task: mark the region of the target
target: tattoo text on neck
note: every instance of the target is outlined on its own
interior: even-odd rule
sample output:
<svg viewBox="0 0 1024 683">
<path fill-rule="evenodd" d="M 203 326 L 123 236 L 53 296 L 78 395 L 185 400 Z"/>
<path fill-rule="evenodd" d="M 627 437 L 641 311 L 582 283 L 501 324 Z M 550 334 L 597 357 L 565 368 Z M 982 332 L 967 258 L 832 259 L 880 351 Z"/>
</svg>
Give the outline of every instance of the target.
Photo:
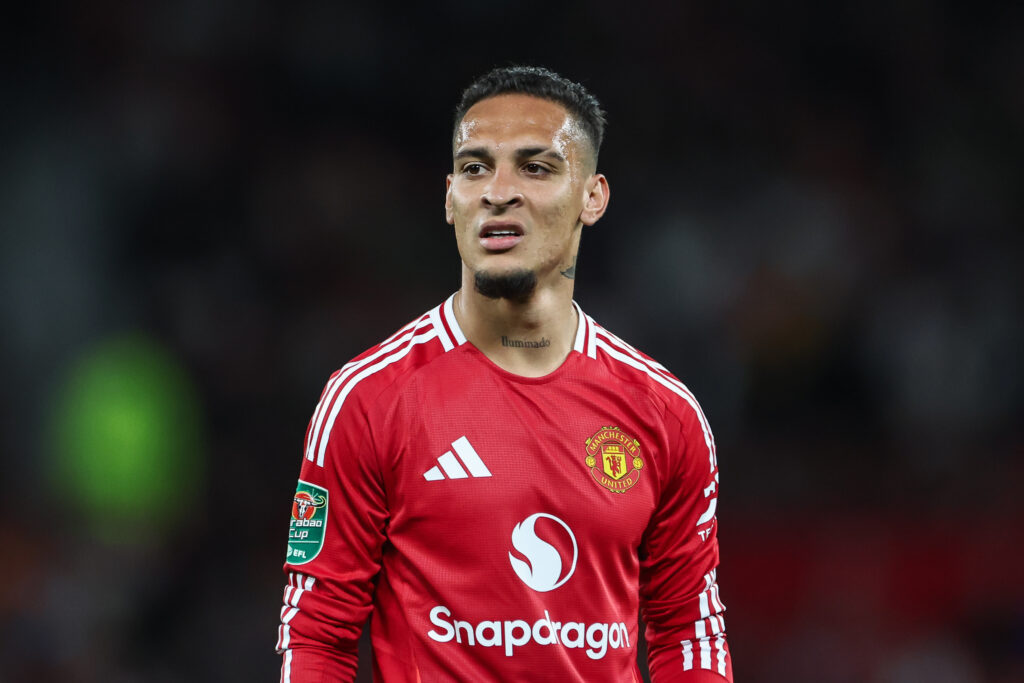
<svg viewBox="0 0 1024 683">
<path fill-rule="evenodd" d="M 501 339 L 502 346 L 514 348 L 542 348 L 550 346 L 551 343 L 549 339 L 542 337 L 539 341 L 515 339 L 511 339 L 503 335 Z"/>
</svg>

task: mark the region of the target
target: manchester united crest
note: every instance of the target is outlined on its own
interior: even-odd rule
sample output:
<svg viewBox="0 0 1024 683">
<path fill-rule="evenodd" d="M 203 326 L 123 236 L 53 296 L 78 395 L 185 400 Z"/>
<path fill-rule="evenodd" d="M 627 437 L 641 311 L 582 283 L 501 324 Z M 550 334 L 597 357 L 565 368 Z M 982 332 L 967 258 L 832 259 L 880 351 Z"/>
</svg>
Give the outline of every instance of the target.
<svg viewBox="0 0 1024 683">
<path fill-rule="evenodd" d="M 635 485 L 639 481 L 640 472 L 644 467 L 639 442 L 617 427 L 603 427 L 586 441 L 586 464 L 597 483 L 615 493 L 624 493 Z"/>
</svg>

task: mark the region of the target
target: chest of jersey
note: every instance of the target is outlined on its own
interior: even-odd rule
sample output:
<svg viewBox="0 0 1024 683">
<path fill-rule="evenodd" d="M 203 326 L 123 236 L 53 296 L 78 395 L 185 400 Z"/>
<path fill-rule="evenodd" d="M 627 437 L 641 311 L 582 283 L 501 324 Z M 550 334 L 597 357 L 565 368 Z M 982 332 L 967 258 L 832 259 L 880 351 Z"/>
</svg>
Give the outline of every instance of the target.
<svg viewBox="0 0 1024 683">
<path fill-rule="evenodd" d="M 657 408 L 639 387 L 588 374 L 572 357 L 556 376 L 534 381 L 511 377 L 480 361 L 454 358 L 448 363 L 437 363 L 405 386 L 388 410 L 386 444 L 390 474 L 387 484 L 391 562 L 415 561 L 424 583 L 415 588 L 435 602 L 461 594 L 473 594 L 474 604 L 507 605 L 535 603 L 536 609 L 609 591 L 625 594 L 608 596 L 591 617 L 607 617 L 609 603 L 635 604 L 638 547 L 657 500 L 659 462 L 664 441 Z"/>
</svg>

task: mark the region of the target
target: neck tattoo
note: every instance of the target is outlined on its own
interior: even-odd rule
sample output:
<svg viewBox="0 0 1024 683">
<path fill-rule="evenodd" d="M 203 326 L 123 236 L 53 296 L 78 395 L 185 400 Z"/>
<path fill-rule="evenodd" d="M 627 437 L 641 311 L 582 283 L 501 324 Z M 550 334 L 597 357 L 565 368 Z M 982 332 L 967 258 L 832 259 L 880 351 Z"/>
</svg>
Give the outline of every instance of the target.
<svg viewBox="0 0 1024 683">
<path fill-rule="evenodd" d="M 549 339 L 543 337 L 538 341 L 533 340 L 511 339 L 509 337 L 502 335 L 501 340 L 502 346 L 514 348 L 542 348 L 550 346 L 551 343 Z"/>
<path fill-rule="evenodd" d="M 560 271 L 561 275 L 562 275 L 568 279 L 575 279 L 577 259 L 578 255 L 574 259 L 574 260 L 571 266 L 565 270 Z"/>
</svg>

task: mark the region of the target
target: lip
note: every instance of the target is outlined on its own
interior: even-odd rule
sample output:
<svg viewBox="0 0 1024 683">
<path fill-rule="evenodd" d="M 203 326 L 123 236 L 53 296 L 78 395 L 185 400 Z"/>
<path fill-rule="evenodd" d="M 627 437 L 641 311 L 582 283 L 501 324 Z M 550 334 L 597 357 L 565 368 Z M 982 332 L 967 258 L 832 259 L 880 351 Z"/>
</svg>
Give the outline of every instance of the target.
<svg viewBox="0 0 1024 683">
<path fill-rule="evenodd" d="M 486 222 L 482 225 L 478 234 L 479 242 L 484 249 L 491 252 L 500 252 L 509 250 L 521 242 L 524 237 L 524 230 L 521 224 L 516 222 L 491 220 Z M 491 234 L 496 232 L 508 233 L 496 236 Z"/>
</svg>

